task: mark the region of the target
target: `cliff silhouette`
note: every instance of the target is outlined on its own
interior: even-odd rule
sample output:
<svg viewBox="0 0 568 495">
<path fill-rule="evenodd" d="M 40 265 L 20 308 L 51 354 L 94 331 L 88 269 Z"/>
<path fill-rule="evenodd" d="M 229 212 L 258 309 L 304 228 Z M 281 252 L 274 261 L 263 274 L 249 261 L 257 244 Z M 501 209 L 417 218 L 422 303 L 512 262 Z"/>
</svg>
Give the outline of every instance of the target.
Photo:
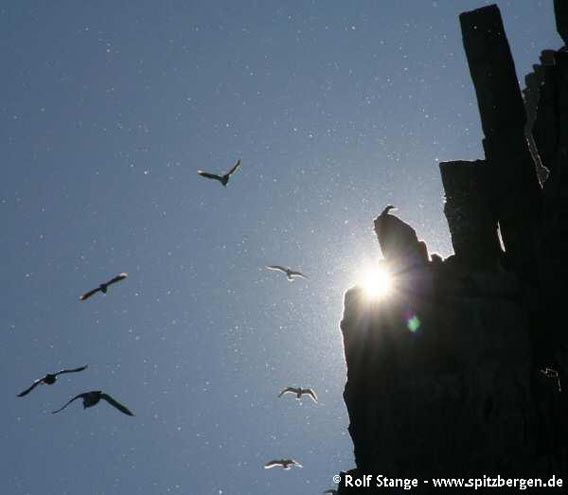
<svg viewBox="0 0 568 495">
<path fill-rule="evenodd" d="M 349 415 L 349 432 L 353 440 L 356 468 L 343 475 L 338 494 L 404 493 L 402 488 L 345 487 L 345 476 L 360 480 L 365 475 L 426 479 L 444 477 L 480 478 L 490 476 L 549 479 L 553 475 L 565 479 L 562 490 L 540 489 L 529 493 L 560 493 L 568 484 L 568 384 L 565 380 L 568 369 L 566 301 L 568 278 L 568 51 L 565 46 L 558 50 L 544 50 L 532 73 L 527 76 L 523 99 L 498 6 L 493 5 L 460 14 L 463 42 L 478 103 L 484 136 L 484 160 L 441 162 L 440 168 L 446 199 L 444 208 L 455 254 L 443 260 L 438 256 L 399 256 L 385 248 L 377 230 L 385 261 L 396 276 L 393 296 L 370 302 L 358 286 L 346 291 L 341 325 L 347 370 L 344 398 Z M 562 0 L 554 0 L 557 30 L 568 43 L 568 3 Z M 418 493 L 446 493 L 421 482 Z M 453 488 L 450 493 L 472 493 L 471 489 Z M 486 489 L 494 494 L 505 490 Z"/>
</svg>

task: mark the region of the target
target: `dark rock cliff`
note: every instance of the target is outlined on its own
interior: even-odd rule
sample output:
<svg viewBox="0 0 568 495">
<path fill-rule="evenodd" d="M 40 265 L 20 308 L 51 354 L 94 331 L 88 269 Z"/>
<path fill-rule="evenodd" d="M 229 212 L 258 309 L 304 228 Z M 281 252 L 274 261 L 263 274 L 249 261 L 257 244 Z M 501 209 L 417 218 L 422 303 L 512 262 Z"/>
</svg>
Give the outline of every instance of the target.
<svg viewBox="0 0 568 495">
<path fill-rule="evenodd" d="M 564 489 L 544 493 L 561 493 L 568 484 L 568 405 L 564 380 L 568 368 L 567 335 L 564 305 L 568 289 L 568 104 L 568 50 L 545 50 L 533 74 L 528 76 L 523 101 L 498 7 L 490 6 L 460 15 L 465 50 L 478 101 L 484 134 L 485 159 L 474 162 L 455 161 L 440 164 L 446 196 L 445 210 L 455 254 L 446 260 L 415 258 L 401 270 L 400 259 L 383 250 L 387 263 L 396 261 L 394 291 L 382 300 L 369 300 L 360 287 L 347 290 L 341 327 L 347 366 L 347 380 L 344 396 L 350 419 L 349 431 L 354 445 L 356 468 L 347 474 L 363 483 L 362 488 L 339 486 L 339 493 L 403 493 L 402 488 L 378 489 L 364 483 L 363 474 L 420 479 L 420 493 L 444 493 L 422 480 L 453 476 L 472 478 L 491 476 L 549 479 L 553 475 L 564 478 Z M 568 17 L 565 2 L 555 1 L 558 32 L 566 39 Z M 541 173 L 544 166 L 550 174 Z"/>
</svg>

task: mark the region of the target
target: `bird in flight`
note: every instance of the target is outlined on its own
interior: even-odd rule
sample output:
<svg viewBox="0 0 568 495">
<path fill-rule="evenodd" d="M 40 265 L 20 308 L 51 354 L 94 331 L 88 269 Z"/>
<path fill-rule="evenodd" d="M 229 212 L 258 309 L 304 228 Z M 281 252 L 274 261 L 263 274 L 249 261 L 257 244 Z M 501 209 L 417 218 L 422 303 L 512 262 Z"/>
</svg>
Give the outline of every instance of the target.
<svg viewBox="0 0 568 495">
<path fill-rule="evenodd" d="M 102 399 L 106 401 L 111 405 L 116 408 L 123 413 L 130 416 L 134 416 L 134 414 L 125 406 L 114 399 L 109 395 L 101 391 L 91 391 L 80 394 L 76 396 L 70 400 L 63 406 L 59 409 L 51 413 L 55 414 L 66 408 L 68 405 L 77 399 L 81 398 L 83 401 L 83 408 L 85 409 L 94 406 Z"/>
<path fill-rule="evenodd" d="M 296 388 L 292 387 L 288 387 L 281 391 L 278 397 L 281 397 L 286 394 L 291 393 L 296 395 L 296 399 L 299 400 L 301 399 L 303 395 L 308 395 L 314 402 L 318 403 L 317 396 L 313 390 L 314 389 L 308 388 L 302 388 L 300 387 Z"/>
<path fill-rule="evenodd" d="M 289 268 L 284 267 L 277 265 L 270 265 L 265 267 L 267 268 L 267 269 L 275 271 L 279 271 L 286 274 L 287 279 L 291 282 L 295 280 L 295 278 L 302 278 L 306 279 L 309 278 L 302 273 L 298 271 L 295 271 Z"/>
<path fill-rule="evenodd" d="M 285 470 L 289 470 L 293 467 L 291 466 L 296 466 L 302 469 L 302 465 L 296 461 L 292 459 L 280 459 L 278 460 L 272 460 L 267 463 L 264 465 L 264 469 L 270 469 L 277 466 L 281 467 Z"/>
<path fill-rule="evenodd" d="M 101 284 L 96 288 L 87 292 L 80 296 L 80 300 L 83 301 L 89 298 L 99 291 L 106 295 L 109 286 L 113 284 L 123 280 L 127 278 L 127 273 L 123 272 L 106 282 Z"/>
<path fill-rule="evenodd" d="M 88 367 L 86 365 L 75 369 L 67 369 L 61 370 L 55 373 L 51 373 L 47 374 L 43 377 L 35 380 L 31 386 L 19 394 L 18 393 L 18 397 L 22 397 L 26 395 L 32 391 L 37 385 L 44 384 L 50 385 L 56 382 L 57 376 L 62 374 L 79 372 L 84 370 Z"/>
<path fill-rule="evenodd" d="M 203 177 L 216 180 L 220 182 L 225 187 L 229 181 L 230 177 L 237 171 L 240 166 L 241 160 L 239 159 L 236 163 L 231 169 L 230 171 L 223 175 L 219 175 L 199 170 L 198 169 L 198 174 Z"/>
</svg>

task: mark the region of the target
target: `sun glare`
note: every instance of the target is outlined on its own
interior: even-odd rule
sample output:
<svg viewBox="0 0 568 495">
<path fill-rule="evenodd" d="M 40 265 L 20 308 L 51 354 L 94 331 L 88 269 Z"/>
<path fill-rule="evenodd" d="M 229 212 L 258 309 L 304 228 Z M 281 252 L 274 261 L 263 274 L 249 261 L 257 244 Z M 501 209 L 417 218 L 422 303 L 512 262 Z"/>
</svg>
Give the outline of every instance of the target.
<svg viewBox="0 0 568 495">
<path fill-rule="evenodd" d="M 392 278 L 388 271 L 384 268 L 376 266 L 368 268 L 362 272 L 360 283 L 360 285 L 364 288 L 367 298 L 373 300 L 384 298 L 391 292 L 393 283 L 392 282 Z"/>
</svg>

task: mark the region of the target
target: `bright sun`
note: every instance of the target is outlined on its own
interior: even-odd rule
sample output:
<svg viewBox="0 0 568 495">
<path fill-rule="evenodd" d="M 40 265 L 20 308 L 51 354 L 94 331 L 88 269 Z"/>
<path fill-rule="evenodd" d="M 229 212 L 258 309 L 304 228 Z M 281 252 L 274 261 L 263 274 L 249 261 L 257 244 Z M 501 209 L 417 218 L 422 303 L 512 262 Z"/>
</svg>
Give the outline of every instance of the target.
<svg viewBox="0 0 568 495">
<path fill-rule="evenodd" d="M 369 267 L 362 271 L 359 284 L 364 288 L 367 298 L 371 300 L 377 300 L 386 297 L 392 290 L 393 283 L 391 274 L 384 268 L 375 265 L 370 267 Z"/>
</svg>

